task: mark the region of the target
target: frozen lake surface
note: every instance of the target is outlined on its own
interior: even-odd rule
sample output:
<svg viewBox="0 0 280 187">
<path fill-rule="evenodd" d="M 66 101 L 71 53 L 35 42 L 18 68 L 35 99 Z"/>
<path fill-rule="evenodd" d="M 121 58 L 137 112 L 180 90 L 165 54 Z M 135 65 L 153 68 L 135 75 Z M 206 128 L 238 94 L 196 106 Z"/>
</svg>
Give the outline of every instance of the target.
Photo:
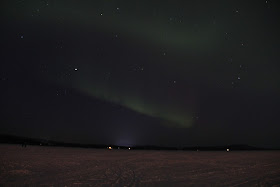
<svg viewBox="0 0 280 187">
<path fill-rule="evenodd" d="M 214 152 L 168 151 L 119 150 L 71 148 L 36 146 L 28 146 L 24 149 L 19 145 L 10 145 L 0 144 L 0 186 L 88 186 L 211 186 L 280 186 L 280 151 L 248 151 Z"/>
</svg>

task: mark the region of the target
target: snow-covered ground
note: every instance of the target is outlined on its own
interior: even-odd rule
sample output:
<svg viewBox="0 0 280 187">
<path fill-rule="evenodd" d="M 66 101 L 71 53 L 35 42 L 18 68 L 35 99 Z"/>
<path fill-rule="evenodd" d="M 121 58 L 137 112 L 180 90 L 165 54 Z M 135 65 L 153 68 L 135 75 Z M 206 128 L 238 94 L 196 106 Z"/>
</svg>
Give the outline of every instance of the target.
<svg viewBox="0 0 280 187">
<path fill-rule="evenodd" d="M 0 186 L 38 186 L 42 185 L 51 186 L 193 186 L 274 186 L 272 185 L 280 186 L 280 151 L 254 151 L 206 152 L 176 151 L 151 151 L 129 150 L 111 150 L 55 147 L 31 146 L 23 148 L 19 145 L 10 145 L 0 144 Z"/>
</svg>

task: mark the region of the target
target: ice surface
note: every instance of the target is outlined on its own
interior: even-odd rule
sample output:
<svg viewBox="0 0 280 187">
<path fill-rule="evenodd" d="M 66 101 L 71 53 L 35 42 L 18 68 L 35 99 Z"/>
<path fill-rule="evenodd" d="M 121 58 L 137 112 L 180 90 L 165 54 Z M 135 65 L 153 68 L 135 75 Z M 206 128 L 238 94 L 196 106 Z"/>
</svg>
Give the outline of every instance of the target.
<svg viewBox="0 0 280 187">
<path fill-rule="evenodd" d="M 2 144 L 0 147 L 0 186 L 89 186 L 211 186 L 271 186 L 280 184 L 280 151 L 232 151 L 228 152 L 176 151 L 154 151 L 132 150 L 113 150 L 72 148 L 33 146 L 27 146 L 27 148 L 23 148 L 19 145 L 8 145 Z"/>
</svg>

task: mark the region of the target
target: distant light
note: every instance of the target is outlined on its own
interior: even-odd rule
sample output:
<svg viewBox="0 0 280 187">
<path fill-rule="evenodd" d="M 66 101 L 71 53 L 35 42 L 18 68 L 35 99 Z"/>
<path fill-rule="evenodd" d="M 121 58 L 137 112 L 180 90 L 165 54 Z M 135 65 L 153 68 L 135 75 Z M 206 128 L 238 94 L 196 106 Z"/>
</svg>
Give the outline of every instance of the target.
<svg viewBox="0 0 280 187">
<path fill-rule="evenodd" d="M 127 148 L 130 150 L 132 148 Z"/>
<path fill-rule="evenodd" d="M 229 152 L 229 149 L 225 150 L 228 152 Z"/>
<path fill-rule="evenodd" d="M 73 70 L 77 71 L 79 69 L 76 68 Z"/>
<path fill-rule="evenodd" d="M 23 37 L 25 36 L 21 35 L 21 39 L 25 38 Z"/>
<path fill-rule="evenodd" d="M 111 148 L 113 147 L 108 147 L 109 150 L 113 149 Z"/>
</svg>

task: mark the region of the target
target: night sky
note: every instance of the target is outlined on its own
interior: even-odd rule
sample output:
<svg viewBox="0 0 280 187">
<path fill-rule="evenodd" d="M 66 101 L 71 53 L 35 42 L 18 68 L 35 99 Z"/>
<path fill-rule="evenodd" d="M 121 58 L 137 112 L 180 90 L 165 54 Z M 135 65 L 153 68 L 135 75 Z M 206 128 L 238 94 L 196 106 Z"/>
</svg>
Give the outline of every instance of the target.
<svg viewBox="0 0 280 187">
<path fill-rule="evenodd" d="M 257 0 L 251 1 L 239 0 L 217 1 L 199 0 L 195 1 L 181 0 L 164 1 L 156 0 L 31 0 L 2 0 L 0 5 L 1 37 L 0 72 L 1 108 L 0 133 L 70 142 L 101 144 L 179 146 L 197 146 L 237 144 L 246 144 L 258 146 L 280 147 L 280 125 L 279 121 L 280 91 L 280 39 L 279 2 L 271 0 Z"/>
</svg>

